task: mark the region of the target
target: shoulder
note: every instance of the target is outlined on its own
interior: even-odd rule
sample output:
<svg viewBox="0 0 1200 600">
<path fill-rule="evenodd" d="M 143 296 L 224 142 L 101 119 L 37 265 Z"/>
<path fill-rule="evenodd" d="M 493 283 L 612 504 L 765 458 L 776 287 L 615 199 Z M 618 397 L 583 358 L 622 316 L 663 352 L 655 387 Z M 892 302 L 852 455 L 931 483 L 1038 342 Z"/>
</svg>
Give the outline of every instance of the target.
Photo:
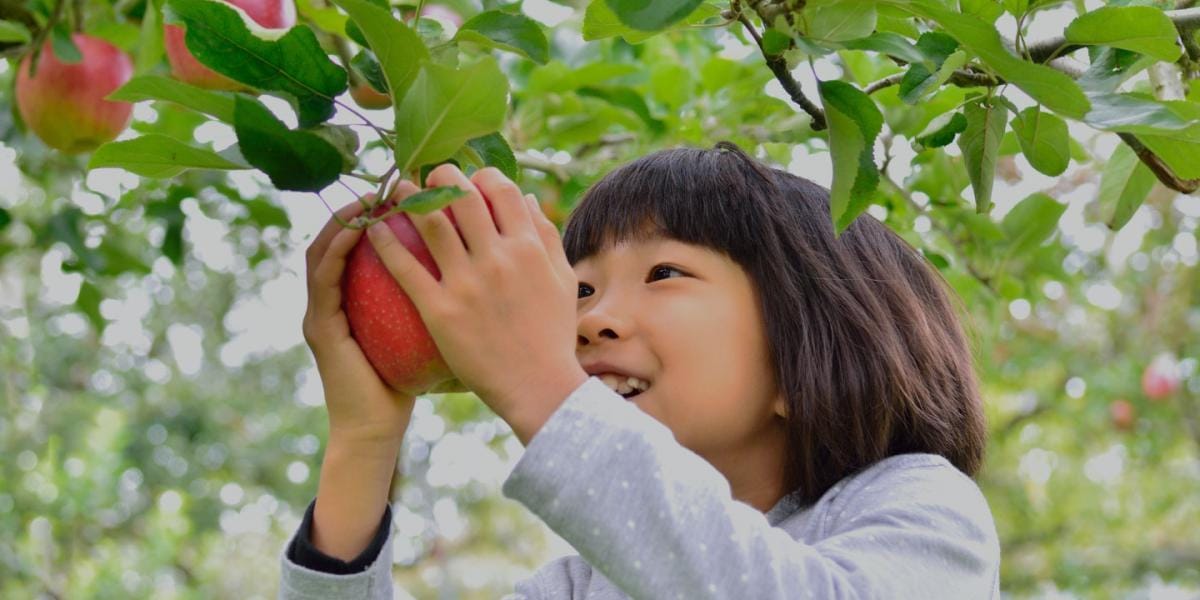
<svg viewBox="0 0 1200 600">
<path fill-rule="evenodd" d="M 914 453 L 888 457 L 839 482 L 818 502 L 824 509 L 823 535 L 834 535 L 840 531 L 864 525 L 863 521 L 886 521 L 898 526 L 945 529 L 959 535 L 999 547 L 994 522 L 988 502 L 976 482 L 940 455 Z"/>
</svg>

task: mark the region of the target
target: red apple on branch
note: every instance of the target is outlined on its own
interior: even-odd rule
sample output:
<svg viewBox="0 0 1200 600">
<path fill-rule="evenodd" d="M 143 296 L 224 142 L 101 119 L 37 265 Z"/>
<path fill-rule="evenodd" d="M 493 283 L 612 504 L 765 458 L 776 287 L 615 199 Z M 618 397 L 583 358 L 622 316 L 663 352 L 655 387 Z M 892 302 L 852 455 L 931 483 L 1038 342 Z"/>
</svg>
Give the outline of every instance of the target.
<svg viewBox="0 0 1200 600">
<path fill-rule="evenodd" d="M 383 380 L 393 389 L 414 395 L 430 392 L 466 391 L 448 367 L 412 301 L 388 271 L 364 234 L 349 255 L 343 277 L 343 308 L 347 316 L 352 334 L 369 361 Z M 441 274 L 431 253 L 407 214 L 400 212 L 387 217 L 384 221 L 404 246 L 439 281 Z M 389 204 L 376 208 L 372 214 L 379 217 L 393 205 Z M 443 210 L 458 229 L 450 207 L 446 206 Z"/>
<path fill-rule="evenodd" d="M 1147 398 L 1153 401 L 1162 401 L 1169 397 L 1179 389 L 1181 382 L 1178 367 L 1173 359 L 1167 356 L 1160 356 L 1145 368 L 1141 381 L 1143 392 Z"/>
<path fill-rule="evenodd" d="M 32 53 L 26 55 L 20 65 L 15 84 L 17 108 L 22 118 L 31 130 L 50 147 L 70 154 L 89 151 L 117 137 L 130 123 L 133 107 L 131 103 L 104 100 L 107 96 L 129 80 L 133 72 L 133 65 L 128 55 L 106 41 L 77 32 L 71 36 L 83 59 L 76 63 L 64 63 L 52 51 L 50 41 L 43 46 L 39 56 L 36 70 L 31 74 Z"/>
<path fill-rule="evenodd" d="M 1116 399 L 1110 405 L 1110 415 L 1115 428 L 1122 431 L 1128 431 L 1132 429 L 1134 425 L 1136 417 L 1136 412 L 1134 406 L 1128 401 L 1124 399 Z"/>
<path fill-rule="evenodd" d="M 164 48 L 174 77 L 186 83 L 207 89 L 235 91 L 248 91 L 249 87 L 212 70 L 197 60 L 187 48 L 185 41 L 185 29 L 179 25 L 168 24 L 164 25 Z M 296 21 L 295 7 L 292 0 L 222 0 L 245 12 L 258 25 L 270 29 L 288 29 L 294 26 Z"/>
</svg>

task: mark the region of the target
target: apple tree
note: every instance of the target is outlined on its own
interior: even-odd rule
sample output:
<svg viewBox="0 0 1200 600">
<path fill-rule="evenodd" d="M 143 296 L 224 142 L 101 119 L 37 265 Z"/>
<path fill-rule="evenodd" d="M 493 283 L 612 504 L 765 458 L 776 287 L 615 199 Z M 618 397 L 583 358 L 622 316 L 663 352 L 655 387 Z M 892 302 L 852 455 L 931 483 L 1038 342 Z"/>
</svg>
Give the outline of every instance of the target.
<svg viewBox="0 0 1200 600">
<path fill-rule="evenodd" d="M 1086 596 L 1200 588 L 1200 547 L 1190 532 L 1200 520 L 1200 319 L 1197 236 L 1200 219 L 1200 10 L 1189 1 L 901 0 L 228 0 L 0 0 L 0 279 L 0 448 L 12 458 L 0 467 L 0 596 L 272 595 L 276 554 L 313 492 L 324 428 L 315 373 L 299 338 L 297 256 L 336 205 L 384 197 L 400 178 L 418 182 L 438 163 L 502 169 L 561 223 L 587 186 L 616 165 L 664 147 L 733 141 L 765 161 L 830 187 L 835 231 L 860 218 L 878 218 L 918 248 L 958 292 L 972 332 L 992 427 L 987 466 L 980 478 L 1003 538 L 1002 588 L 1016 596 L 1066 592 Z M 494 597 L 556 548 L 542 525 L 499 498 L 498 485 L 518 450 L 505 426 L 468 393 L 422 397 L 395 486 L 398 583 L 413 594 Z M 397 206 L 371 205 L 376 220 L 397 212 L 438 210 L 457 195 L 432 189 Z M 295 316 L 294 328 L 262 329 L 271 314 Z"/>
</svg>

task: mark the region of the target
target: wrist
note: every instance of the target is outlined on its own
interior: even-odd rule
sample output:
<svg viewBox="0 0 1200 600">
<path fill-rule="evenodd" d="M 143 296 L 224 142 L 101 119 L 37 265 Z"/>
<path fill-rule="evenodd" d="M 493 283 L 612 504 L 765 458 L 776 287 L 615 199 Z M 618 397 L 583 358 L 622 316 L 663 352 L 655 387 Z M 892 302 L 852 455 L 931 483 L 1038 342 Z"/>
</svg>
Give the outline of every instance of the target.
<svg viewBox="0 0 1200 600">
<path fill-rule="evenodd" d="M 509 413 L 502 416 L 510 426 L 521 443 L 526 447 L 541 428 L 558 409 L 571 393 L 580 387 L 590 377 L 577 364 L 574 369 L 560 371 L 561 375 L 529 390 L 528 396 L 520 399 Z"/>
</svg>

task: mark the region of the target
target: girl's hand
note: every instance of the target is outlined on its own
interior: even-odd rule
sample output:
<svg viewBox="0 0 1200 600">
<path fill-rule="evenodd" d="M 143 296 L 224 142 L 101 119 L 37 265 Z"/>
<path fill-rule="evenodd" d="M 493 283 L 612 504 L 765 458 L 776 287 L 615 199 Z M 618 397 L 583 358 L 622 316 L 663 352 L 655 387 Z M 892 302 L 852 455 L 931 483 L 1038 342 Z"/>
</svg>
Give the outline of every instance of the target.
<svg viewBox="0 0 1200 600">
<path fill-rule="evenodd" d="M 442 278 L 438 282 L 385 227 L 372 227 L 369 238 L 389 271 L 414 302 L 444 359 L 458 379 L 510 424 L 525 444 L 566 397 L 588 377 L 575 358 L 577 279 L 563 251 L 557 228 L 541 213 L 532 195 L 525 197 L 516 185 L 495 168 L 483 168 L 468 179 L 456 166 L 447 163 L 432 170 L 425 183 L 430 187 L 455 185 L 469 194 L 450 205 L 462 237 L 442 211 L 409 215 L 439 267 Z M 495 224 L 489 214 L 485 195 L 495 215 Z"/>
<path fill-rule="evenodd" d="M 347 317 L 342 308 L 342 277 L 348 255 L 363 233 L 362 229 L 345 228 L 332 217 L 307 249 L 307 271 L 308 305 L 303 321 L 304 338 L 313 353 L 322 382 L 329 418 L 330 440 L 398 448 L 408 424 L 414 404 L 414 397 L 393 390 L 382 381 L 351 335 Z M 337 217 L 348 223 L 364 211 L 362 203 L 355 201 L 336 212 Z M 392 196 L 401 199 L 419 190 L 411 182 L 401 181 Z"/>
</svg>

